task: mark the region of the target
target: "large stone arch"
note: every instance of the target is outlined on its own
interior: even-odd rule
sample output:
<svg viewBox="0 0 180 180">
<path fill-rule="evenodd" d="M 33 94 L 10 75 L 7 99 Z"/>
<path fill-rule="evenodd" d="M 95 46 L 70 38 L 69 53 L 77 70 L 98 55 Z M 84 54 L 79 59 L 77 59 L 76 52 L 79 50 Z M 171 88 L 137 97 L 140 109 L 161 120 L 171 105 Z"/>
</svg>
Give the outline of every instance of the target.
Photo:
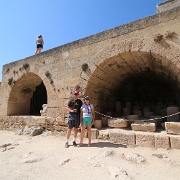
<svg viewBox="0 0 180 180">
<path fill-rule="evenodd" d="M 121 96 L 117 96 L 117 92 L 121 93 L 123 86 L 127 85 L 126 89 L 131 88 L 127 82 L 138 82 L 138 78 L 142 79 L 142 83 L 152 78 L 153 81 L 151 81 L 154 85 L 158 83 L 161 84 L 161 87 L 166 86 L 166 91 L 172 91 L 174 95 L 176 105 L 180 106 L 180 98 L 179 94 L 180 86 L 180 70 L 179 66 L 180 58 L 180 50 L 178 45 L 171 40 L 165 39 L 159 42 L 155 42 L 154 39 L 146 38 L 139 39 L 138 38 L 129 40 L 110 45 L 109 47 L 95 54 L 91 60 L 91 65 L 89 71 L 83 72 L 80 79 L 80 84 L 84 86 L 85 90 L 83 93 L 86 95 L 90 95 L 94 104 L 98 111 L 103 112 L 108 107 L 107 102 L 111 105 L 115 101 Z M 107 104 L 102 107 L 102 104 Z M 161 101 L 158 98 L 157 101 Z"/>
<path fill-rule="evenodd" d="M 30 72 L 21 76 L 16 82 L 11 82 L 14 83 L 14 84 L 9 95 L 7 111 L 7 115 L 38 115 L 41 113 L 37 113 L 41 108 L 42 110 L 42 104 L 37 103 L 39 102 L 43 103 L 47 103 L 47 98 L 47 94 L 46 89 L 42 80 L 39 76 L 31 72 Z M 36 92 L 40 88 L 41 93 L 40 93 L 37 95 Z M 35 96 L 37 96 L 39 95 L 39 100 L 37 101 Z M 31 102 L 32 100 L 32 99 L 36 102 Z M 34 106 L 33 108 L 30 106 Z M 46 96 L 46 97 L 42 97 L 45 96 Z"/>
</svg>

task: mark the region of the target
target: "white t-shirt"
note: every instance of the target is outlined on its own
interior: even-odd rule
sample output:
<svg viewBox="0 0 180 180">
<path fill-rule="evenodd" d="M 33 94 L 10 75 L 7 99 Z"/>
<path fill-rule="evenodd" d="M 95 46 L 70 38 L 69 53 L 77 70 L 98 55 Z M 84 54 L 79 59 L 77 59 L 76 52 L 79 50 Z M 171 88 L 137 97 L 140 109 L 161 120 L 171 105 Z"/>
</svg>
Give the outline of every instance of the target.
<svg viewBox="0 0 180 180">
<path fill-rule="evenodd" d="M 92 104 L 86 105 L 87 104 L 83 104 L 81 107 L 83 113 L 83 117 L 92 117 L 92 108 L 94 108 Z"/>
</svg>

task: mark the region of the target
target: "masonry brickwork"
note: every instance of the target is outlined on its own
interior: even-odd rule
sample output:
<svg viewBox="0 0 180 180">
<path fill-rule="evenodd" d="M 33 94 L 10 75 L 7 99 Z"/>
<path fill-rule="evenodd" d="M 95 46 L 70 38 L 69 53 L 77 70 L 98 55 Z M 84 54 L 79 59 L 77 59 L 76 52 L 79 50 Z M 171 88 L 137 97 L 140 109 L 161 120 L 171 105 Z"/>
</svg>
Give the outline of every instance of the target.
<svg viewBox="0 0 180 180">
<path fill-rule="evenodd" d="M 67 122 L 67 112 L 66 108 L 69 98 L 73 96 L 73 90 L 80 90 L 80 98 L 87 94 L 92 98 L 92 103 L 95 107 L 96 111 L 103 112 L 116 100 L 117 95 L 113 92 L 117 90 L 124 81 L 130 77 L 134 77 L 140 74 L 146 74 L 151 73 L 164 78 L 171 86 L 175 86 L 178 92 L 180 85 L 180 5 L 178 7 L 117 27 L 102 32 L 58 47 L 49 50 L 33 56 L 4 65 L 2 75 L 3 73 L 2 81 L 0 85 L 0 104 L 1 128 L 3 123 L 11 116 L 29 115 L 30 101 L 37 86 L 43 83 L 47 92 L 47 118 L 53 119 L 53 126 L 66 126 Z M 177 92 L 176 101 L 178 106 L 180 106 L 180 96 Z M 109 103 L 107 105 L 105 101 Z M 49 121 L 49 126 L 51 126 Z"/>
</svg>

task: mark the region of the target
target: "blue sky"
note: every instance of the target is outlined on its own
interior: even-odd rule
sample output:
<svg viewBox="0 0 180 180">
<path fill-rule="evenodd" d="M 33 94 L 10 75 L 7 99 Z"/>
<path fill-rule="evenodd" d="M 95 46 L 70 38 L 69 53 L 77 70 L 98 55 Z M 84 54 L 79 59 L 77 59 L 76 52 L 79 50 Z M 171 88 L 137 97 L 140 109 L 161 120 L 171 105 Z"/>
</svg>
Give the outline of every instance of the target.
<svg viewBox="0 0 180 180">
<path fill-rule="evenodd" d="M 0 82 L 2 78 L 2 66 L 11 62 L 25 58 L 34 54 L 36 47 L 35 40 L 36 42 L 37 35 L 42 34 L 45 42 L 43 51 L 83 38 L 130 22 L 149 16 L 156 14 L 156 5 L 164 0 L 139 0 L 135 1 L 129 0 L 61 0 L 1 0 L 0 3 L 0 75 Z"/>
</svg>

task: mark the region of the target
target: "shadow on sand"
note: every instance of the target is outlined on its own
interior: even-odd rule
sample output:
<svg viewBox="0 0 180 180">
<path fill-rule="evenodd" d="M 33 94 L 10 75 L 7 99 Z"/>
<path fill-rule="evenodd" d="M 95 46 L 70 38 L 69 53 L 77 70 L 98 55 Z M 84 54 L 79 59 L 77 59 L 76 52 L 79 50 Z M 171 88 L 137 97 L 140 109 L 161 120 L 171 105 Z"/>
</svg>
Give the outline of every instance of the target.
<svg viewBox="0 0 180 180">
<path fill-rule="evenodd" d="M 106 147 L 111 148 L 127 148 L 127 146 L 125 145 L 120 144 L 116 144 L 108 142 L 96 142 L 98 143 L 93 143 L 92 142 L 91 147 L 104 148 Z M 84 144 L 80 147 L 87 147 L 87 144 Z"/>
</svg>

